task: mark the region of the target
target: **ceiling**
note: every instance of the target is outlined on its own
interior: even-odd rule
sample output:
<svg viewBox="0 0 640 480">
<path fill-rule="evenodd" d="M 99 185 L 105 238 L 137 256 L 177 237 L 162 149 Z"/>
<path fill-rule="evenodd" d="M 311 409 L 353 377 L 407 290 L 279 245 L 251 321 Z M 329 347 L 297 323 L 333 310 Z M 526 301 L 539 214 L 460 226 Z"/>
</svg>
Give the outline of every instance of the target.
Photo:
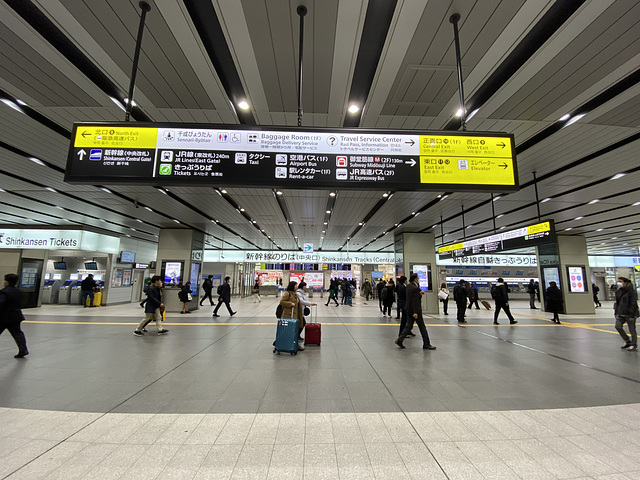
<svg viewBox="0 0 640 480">
<path fill-rule="evenodd" d="M 459 34 L 469 131 L 509 132 L 515 134 L 520 187 L 516 193 L 480 193 L 435 191 L 309 190 L 258 188 L 132 186 L 128 185 L 67 185 L 63 180 L 73 121 L 123 121 L 141 10 L 137 0 L 3 0 L 0 4 L 0 118 L 0 222 L 6 226 L 75 226 L 155 242 L 161 228 L 191 228 L 206 232 L 209 248 L 297 250 L 307 241 L 324 250 L 348 249 L 369 251 L 392 250 L 393 235 L 400 232 L 434 232 L 437 245 L 488 234 L 495 229 L 513 228 L 552 217 L 560 234 L 586 236 L 590 254 L 638 255 L 640 240 L 640 3 L 635 0 L 296 0 L 154 0 L 146 17 L 131 121 L 297 126 L 298 43 L 300 20 L 295 8 L 305 5 L 303 57 L 303 126 L 383 128 L 398 130 L 460 130 L 459 101 L 452 13 L 460 13 Z M 361 109 L 353 115 L 346 110 L 354 103 Z M 236 107 L 241 100 L 249 102 L 248 111 Z"/>
</svg>

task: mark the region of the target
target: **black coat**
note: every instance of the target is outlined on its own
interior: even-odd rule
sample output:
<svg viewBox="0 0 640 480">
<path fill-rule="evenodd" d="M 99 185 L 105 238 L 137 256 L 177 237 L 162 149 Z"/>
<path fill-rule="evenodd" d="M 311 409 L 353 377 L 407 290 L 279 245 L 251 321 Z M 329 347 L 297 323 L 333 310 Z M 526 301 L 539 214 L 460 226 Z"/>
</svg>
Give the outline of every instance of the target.
<svg viewBox="0 0 640 480">
<path fill-rule="evenodd" d="M 386 288 L 386 295 L 383 299 L 383 305 L 387 307 L 391 307 L 393 304 L 395 300 L 395 287 L 392 285 L 387 285 L 383 288 Z"/>
<path fill-rule="evenodd" d="M 616 316 L 629 317 L 639 317 L 639 310 L 637 301 L 638 297 L 635 287 L 631 282 L 626 287 L 622 286 L 616 290 L 615 295 L 616 301 L 614 305 L 614 312 Z"/>
<path fill-rule="evenodd" d="M 547 311 L 555 313 L 563 313 L 563 298 L 562 293 L 558 287 L 549 287 L 546 291 Z"/>
<path fill-rule="evenodd" d="M 162 302 L 162 293 L 161 289 L 155 285 L 150 285 L 147 292 L 147 301 L 145 304 L 145 313 L 155 313 L 155 310 L 161 306 Z"/>
<path fill-rule="evenodd" d="M 230 302 L 230 286 L 228 282 L 224 282 L 221 286 L 221 291 L 219 296 L 222 301 L 226 302 Z"/>
<path fill-rule="evenodd" d="M 5 323 L 19 323 L 23 321 L 24 317 L 21 311 L 20 298 L 21 294 L 19 290 L 14 287 L 8 286 L 0 290 L 0 322 Z"/>
<path fill-rule="evenodd" d="M 503 306 L 507 304 L 509 300 L 508 295 L 510 290 L 506 284 L 502 283 L 498 283 L 492 288 L 495 288 L 495 294 L 494 298 L 496 305 L 500 305 Z"/>
<path fill-rule="evenodd" d="M 420 287 L 411 281 L 406 288 L 406 310 L 408 316 L 412 316 L 417 313 L 419 316 L 422 312 L 421 293 Z"/>
<path fill-rule="evenodd" d="M 467 291 L 464 285 L 459 284 L 454 288 L 453 293 L 454 300 L 458 303 L 466 303 L 467 299 Z"/>
<path fill-rule="evenodd" d="M 189 301 L 188 296 L 188 295 L 191 291 L 190 288 L 185 285 L 181 289 L 178 294 L 179 300 L 184 303 Z"/>
<path fill-rule="evenodd" d="M 397 303 L 399 308 L 401 309 L 405 309 L 406 307 L 406 290 L 407 286 L 399 282 L 396 288 L 397 290 Z"/>
</svg>

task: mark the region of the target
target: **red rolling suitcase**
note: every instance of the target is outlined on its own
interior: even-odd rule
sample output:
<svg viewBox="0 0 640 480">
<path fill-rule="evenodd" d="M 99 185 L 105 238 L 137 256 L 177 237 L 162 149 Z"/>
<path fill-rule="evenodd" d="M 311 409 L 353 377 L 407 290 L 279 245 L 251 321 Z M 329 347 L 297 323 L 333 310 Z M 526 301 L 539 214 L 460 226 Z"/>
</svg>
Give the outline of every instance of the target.
<svg viewBox="0 0 640 480">
<path fill-rule="evenodd" d="M 306 323 L 305 328 L 305 345 L 320 345 L 321 341 L 321 324 L 317 322 L 317 306 L 311 306 L 311 311 L 310 322 Z M 314 308 L 315 310 L 315 323 L 314 320 Z"/>
</svg>

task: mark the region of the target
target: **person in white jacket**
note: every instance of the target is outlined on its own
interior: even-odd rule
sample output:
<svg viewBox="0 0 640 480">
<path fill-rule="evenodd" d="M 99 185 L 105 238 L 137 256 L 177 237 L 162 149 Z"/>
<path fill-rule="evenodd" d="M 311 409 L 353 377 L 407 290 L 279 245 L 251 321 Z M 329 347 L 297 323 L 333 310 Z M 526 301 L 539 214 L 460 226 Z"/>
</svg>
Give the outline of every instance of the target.
<svg viewBox="0 0 640 480">
<path fill-rule="evenodd" d="M 308 307 L 315 306 L 318 304 L 309 302 L 306 289 L 307 285 L 303 279 L 298 286 L 296 292 L 303 308 Z M 298 350 L 304 350 L 304 340 L 301 336 L 302 331 L 307 321 L 303 320 L 303 324 L 300 326 L 298 342 Z"/>
</svg>

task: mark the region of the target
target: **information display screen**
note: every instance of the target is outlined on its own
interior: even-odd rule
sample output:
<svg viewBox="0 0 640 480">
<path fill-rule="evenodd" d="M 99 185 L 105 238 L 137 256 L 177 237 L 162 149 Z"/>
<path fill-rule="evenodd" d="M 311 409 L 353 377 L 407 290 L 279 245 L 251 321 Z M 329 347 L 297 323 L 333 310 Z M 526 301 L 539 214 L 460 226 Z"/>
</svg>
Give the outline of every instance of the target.
<svg viewBox="0 0 640 480">
<path fill-rule="evenodd" d="M 543 274 L 545 286 L 545 291 L 550 285 L 551 281 L 555 282 L 559 289 L 561 288 L 560 275 L 559 271 L 557 267 L 544 267 L 543 270 Z"/>
<path fill-rule="evenodd" d="M 417 273 L 421 290 L 426 291 L 430 290 L 430 280 L 431 274 L 430 269 L 431 271 L 430 265 L 410 265 L 411 273 Z"/>
<path fill-rule="evenodd" d="M 585 268 L 581 266 L 567 266 L 567 270 L 569 290 L 572 293 L 587 293 L 587 287 L 585 279 Z"/>
<path fill-rule="evenodd" d="M 295 188 L 333 188 L 403 190 L 430 190 L 515 191 L 519 189 L 513 134 L 484 132 L 435 132 L 285 127 L 151 123 L 108 123 L 75 123 L 65 176 L 65 182 L 82 184 L 109 183 L 127 183 L 157 185 L 248 185 Z"/>
<path fill-rule="evenodd" d="M 168 285 L 176 285 L 181 282 L 182 274 L 182 262 L 162 262 L 165 266 L 164 270 L 164 283 Z"/>
<path fill-rule="evenodd" d="M 307 290 L 319 290 L 323 288 L 323 280 L 324 274 L 321 272 L 290 272 L 290 280 L 295 281 L 299 284 L 303 279 L 307 284 Z"/>
<path fill-rule="evenodd" d="M 517 249 L 549 243 L 555 241 L 556 236 L 553 219 L 544 222 L 510 231 L 496 234 L 490 236 L 443 246 L 438 248 L 439 261 L 450 259 L 457 257 Z"/>
</svg>

